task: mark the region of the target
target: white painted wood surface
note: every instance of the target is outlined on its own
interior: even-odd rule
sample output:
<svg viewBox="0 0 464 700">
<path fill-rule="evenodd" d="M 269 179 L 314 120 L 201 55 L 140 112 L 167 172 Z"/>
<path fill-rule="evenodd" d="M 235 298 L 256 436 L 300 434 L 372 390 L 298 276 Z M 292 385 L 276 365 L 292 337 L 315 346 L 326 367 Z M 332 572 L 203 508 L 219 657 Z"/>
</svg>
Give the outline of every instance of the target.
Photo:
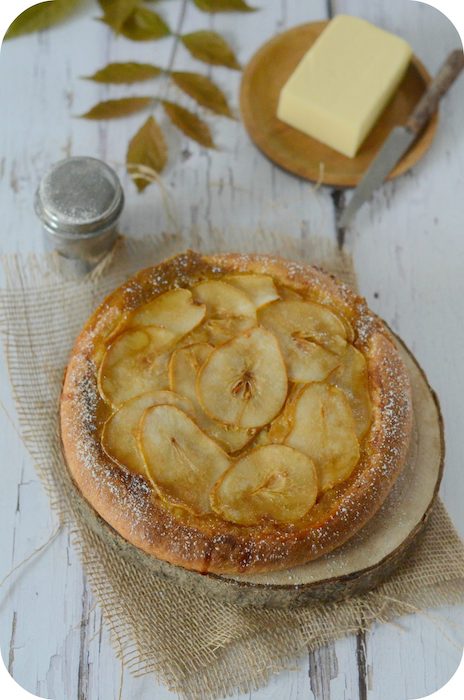
<svg viewBox="0 0 464 700">
<path fill-rule="evenodd" d="M 447 433 L 447 465 L 441 494 L 459 530 L 464 535 L 462 447 L 464 326 L 462 309 L 464 254 L 462 191 L 464 187 L 464 82 L 462 78 L 444 102 L 438 136 L 430 152 L 410 174 L 384 187 L 360 213 L 346 239 L 346 247 L 354 253 L 361 288 L 372 307 L 382 315 L 413 349 L 441 398 Z M 126 144 L 144 118 L 139 115 L 111 123 L 87 122 L 72 118 L 102 98 L 159 90 L 155 83 L 133 88 L 105 87 L 78 79 L 113 60 L 139 60 L 195 70 L 196 64 L 174 39 L 137 44 L 112 36 L 103 25 L 92 20 L 99 12 L 90 2 L 76 20 L 44 34 L 22 38 L 3 46 L 0 58 L 0 178 L 1 252 L 42 250 L 39 226 L 32 211 L 32 197 L 39 178 L 49 163 L 67 155 L 93 154 L 113 164 L 123 163 Z M 4 660 L 19 683 L 39 696 L 61 700 L 110 700 L 120 697 L 121 670 L 66 532 L 61 532 L 43 555 L 27 563 L 0 592 L 0 644 Z M 180 227 L 196 226 L 203 237 L 215 226 L 227 231 L 234 248 L 234 232 L 265 227 L 301 238 L 314 234 L 336 237 L 333 191 L 323 188 L 318 191 L 273 167 L 251 144 L 240 122 L 216 119 L 215 136 L 221 150 L 211 153 L 179 136 L 172 127 L 168 127 L 171 158 L 165 181 L 172 198 L 175 220 Z M 457 608 L 404 618 L 399 625 L 384 625 L 340 641 L 301 660 L 249 697 L 253 700 L 401 700 L 422 697 L 442 686 L 457 668 L 462 649 L 464 610 Z M 159 8 L 179 32 L 212 26 L 227 35 L 244 64 L 260 44 L 277 32 L 302 22 L 324 18 L 332 11 L 359 14 L 406 37 L 430 70 L 434 70 L 460 39 L 448 20 L 427 5 L 405 0 L 261 0 L 262 11 L 247 16 L 219 15 L 212 18 L 197 11 L 187 0 L 162 1 Z M 4 363 L 0 368 L 2 483 L 0 491 L 0 579 L 47 539 L 57 526 L 30 460 L 15 431 L 15 415 Z M 152 186 L 140 197 L 119 168 L 128 196 L 121 229 L 128 235 L 154 234 L 170 227 L 158 189 Z M 176 697 L 150 676 L 136 679 L 125 673 L 122 678 L 122 699 L 165 700 Z M 209 70 L 236 104 L 240 74 L 219 68 Z"/>
</svg>

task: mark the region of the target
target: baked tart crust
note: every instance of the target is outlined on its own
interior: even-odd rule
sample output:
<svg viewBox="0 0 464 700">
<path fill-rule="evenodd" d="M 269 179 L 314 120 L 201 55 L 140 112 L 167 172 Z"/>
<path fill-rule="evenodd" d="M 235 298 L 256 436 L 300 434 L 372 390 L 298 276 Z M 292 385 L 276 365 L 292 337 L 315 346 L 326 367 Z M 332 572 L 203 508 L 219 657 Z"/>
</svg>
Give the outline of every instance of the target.
<svg viewBox="0 0 464 700">
<path fill-rule="evenodd" d="M 66 370 L 60 406 L 62 443 L 66 462 L 77 488 L 102 518 L 130 543 L 157 558 L 203 573 L 254 573 L 293 567 L 321 556 L 346 542 L 376 514 L 406 462 L 412 427 L 411 389 L 406 369 L 384 323 L 368 309 L 365 300 L 321 269 L 268 256 L 232 254 L 202 255 L 189 251 L 140 272 L 112 293 L 95 311 L 77 338 Z"/>
</svg>

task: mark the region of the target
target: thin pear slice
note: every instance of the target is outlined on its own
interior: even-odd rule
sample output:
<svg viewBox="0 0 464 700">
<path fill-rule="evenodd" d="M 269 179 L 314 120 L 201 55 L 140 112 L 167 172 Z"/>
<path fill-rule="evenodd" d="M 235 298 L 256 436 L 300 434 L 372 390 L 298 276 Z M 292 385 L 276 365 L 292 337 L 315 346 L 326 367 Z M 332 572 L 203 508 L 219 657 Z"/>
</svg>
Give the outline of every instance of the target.
<svg viewBox="0 0 464 700">
<path fill-rule="evenodd" d="M 369 390 L 368 370 L 366 361 L 364 355 L 353 346 L 348 345 L 347 349 L 343 356 L 342 363 L 330 376 L 328 381 L 342 390 L 346 395 L 350 404 L 355 420 L 357 437 L 360 441 L 367 433 L 371 424 L 372 418 L 372 411 Z"/>
<path fill-rule="evenodd" d="M 255 431 L 251 429 L 242 429 L 225 425 L 214 420 L 205 413 L 199 402 L 196 391 L 196 381 L 199 370 L 213 350 L 212 346 L 206 343 L 199 343 L 186 347 L 177 349 L 172 354 L 169 365 L 169 375 L 171 390 L 188 398 L 193 405 L 195 413 L 194 417 L 199 427 L 208 435 L 218 442 L 229 453 L 234 452 L 242 448 L 253 438 Z"/>
<path fill-rule="evenodd" d="M 306 454 L 316 465 L 320 490 L 325 491 L 348 478 L 359 460 L 360 454 L 354 419 L 348 400 L 343 392 L 335 386 L 325 384 L 316 383 L 307 385 L 301 392 L 295 406 L 292 428 L 285 441 L 286 444 Z"/>
<path fill-rule="evenodd" d="M 283 444 L 292 428 L 295 407 L 297 399 L 304 385 L 298 384 L 293 384 L 290 389 L 284 406 L 280 413 L 276 416 L 270 424 L 262 429 L 256 439 L 253 445 Z"/>
<path fill-rule="evenodd" d="M 302 384 L 296 384 L 291 387 L 287 400 L 283 409 L 277 417 L 272 422 L 269 427 L 268 434 L 268 441 L 271 443 L 283 443 L 290 432 L 292 428 L 294 416 L 295 408 L 297 402 L 302 389 Z"/>
<path fill-rule="evenodd" d="M 256 309 L 278 299 L 279 295 L 275 286 L 273 279 L 269 275 L 249 273 L 251 274 L 233 274 L 224 276 L 221 280 L 243 291 L 250 298 Z"/>
<path fill-rule="evenodd" d="M 206 306 L 206 319 L 221 319 L 233 317 L 244 317 L 256 322 L 256 313 L 254 305 L 247 295 L 241 290 L 225 282 L 218 280 L 209 280 L 197 284 L 192 290 L 193 297 L 197 303 L 202 304 Z"/>
<path fill-rule="evenodd" d="M 271 421 L 281 410 L 287 395 L 287 376 L 283 359 L 276 339 L 273 334 L 263 328 L 257 327 L 244 332 L 213 351 L 199 371 L 196 388 L 201 405 L 208 415 L 221 422 L 243 428 L 261 427 Z"/>
<path fill-rule="evenodd" d="M 266 445 L 255 449 L 231 466 L 214 488 L 211 495 L 212 509 L 226 520 L 243 525 L 255 525 L 266 519 L 283 523 L 290 523 L 301 519 L 314 505 L 318 491 L 317 474 L 313 461 L 302 453 L 285 445 Z"/>
<path fill-rule="evenodd" d="M 197 401 L 195 385 L 197 373 L 209 356 L 213 350 L 213 347 L 207 343 L 197 343 L 176 349 L 172 354 L 169 364 L 169 378 L 171 390 L 177 393 L 187 397 L 192 401 Z"/>
<path fill-rule="evenodd" d="M 144 412 L 149 407 L 157 405 L 173 405 L 192 416 L 194 412 L 192 404 L 188 399 L 168 390 L 162 391 L 150 391 L 135 397 L 127 401 L 114 413 L 106 421 L 102 431 L 101 440 L 102 446 L 108 456 L 131 471 L 146 476 L 143 460 L 140 454 L 137 438 L 138 426 Z"/>
<path fill-rule="evenodd" d="M 322 381 L 341 363 L 340 359 L 346 347 L 346 333 L 344 325 L 335 314 L 322 305 L 307 301 L 277 301 L 266 306 L 258 312 L 258 322 L 275 334 L 281 346 L 286 363 L 289 379 L 295 382 L 305 382 Z"/>
<path fill-rule="evenodd" d="M 303 299 L 302 295 L 295 290 L 288 287 L 279 287 L 279 295 L 282 300 L 287 301 L 302 301 Z"/>
<path fill-rule="evenodd" d="M 141 328 L 128 329 L 116 337 L 107 350 L 104 356 L 99 370 L 98 379 L 99 390 L 103 399 L 115 408 L 133 397 L 152 389 L 169 389 L 167 370 L 168 356 L 167 352 L 172 346 L 175 341 L 175 335 L 166 329 L 152 326 Z"/>
<path fill-rule="evenodd" d="M 350 343 L 354 342 L 354 341 L 356 337 L 355 331 L 352 324 L 351 323 L 345 316 L 341 316 L 339 317 L 343 324 L 345 329 L 345 337 L 349 344 Z"/>
<path fill-rule="evenodd" d="M 161 497 L 172 503 L 183 506 L 198 516 L 211 512 L 210 493 L 214 485 L 231 464 L 227 454 L 212 440 L 183 412 L 174 406 L 164 405 L 147 408 L 141 420 L 138 440 L 145 465 L 146 473 Z"/>
<path fill-rule="evenodd" d="M 211 318 L 205 321 L 184 339 L 186 344 L 201 343 L 207 343 L 215 347 L 223 344 L 242 332 L 252 327 L 256 326 L 256 320 L 250 317 L 230 317 L 226 318 Z"/>
<path fill-rule="evenodd" d="M 191 291 L 180 288 L 165 292 L 148 303 L 135 310 L 128 319 L 129 327 L 150 326 L 159 326 L 167 329 L 179 337 L 188 333 L 202 322 L 205 316 L 206 308 L 203 304 L 194 302 Z"/>
</svg>

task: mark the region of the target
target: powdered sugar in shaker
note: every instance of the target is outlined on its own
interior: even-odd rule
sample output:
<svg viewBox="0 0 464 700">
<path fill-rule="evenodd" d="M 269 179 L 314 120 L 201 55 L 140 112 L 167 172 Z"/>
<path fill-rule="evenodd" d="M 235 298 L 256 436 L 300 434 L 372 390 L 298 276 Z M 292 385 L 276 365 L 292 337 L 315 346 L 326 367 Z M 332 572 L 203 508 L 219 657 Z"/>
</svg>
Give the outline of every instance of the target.
<svg viewBox="0 0 464 700">
<path fill-rule="evenodd" d="M 56 251 L 66 258 L 77 259 L 91 266 L 100 261 L 112 248 L 117 237 L 117 224 L 124 205 L 124 194 L 118 177 L 112 168 L 100 160 L 90 157 L 71 157 L 55 163 L 44 175 L 37 190 L 35 200 L 35 210 L 43 225 L 47 247 Z"/>
</svg>

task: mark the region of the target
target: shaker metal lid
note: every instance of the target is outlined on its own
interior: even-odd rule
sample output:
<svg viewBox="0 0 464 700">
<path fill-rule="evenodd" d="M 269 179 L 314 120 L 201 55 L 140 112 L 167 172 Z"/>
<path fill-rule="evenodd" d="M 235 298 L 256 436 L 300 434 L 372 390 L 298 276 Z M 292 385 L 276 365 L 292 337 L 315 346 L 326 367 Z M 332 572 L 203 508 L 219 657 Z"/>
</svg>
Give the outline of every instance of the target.
<svg viewBox="0 0 464 700">
<path fill-rule="evenodd" d="M 44 175 L 37 190 L 35 200 L 35 211 L 50 233 L 92 236 L 116 222 L 122 210 L 124 203 L 123 191 L 118 177 L 111 167 L 102 161 L 91 157 L 71 157 L 55 163 Z"/>
</svg>

